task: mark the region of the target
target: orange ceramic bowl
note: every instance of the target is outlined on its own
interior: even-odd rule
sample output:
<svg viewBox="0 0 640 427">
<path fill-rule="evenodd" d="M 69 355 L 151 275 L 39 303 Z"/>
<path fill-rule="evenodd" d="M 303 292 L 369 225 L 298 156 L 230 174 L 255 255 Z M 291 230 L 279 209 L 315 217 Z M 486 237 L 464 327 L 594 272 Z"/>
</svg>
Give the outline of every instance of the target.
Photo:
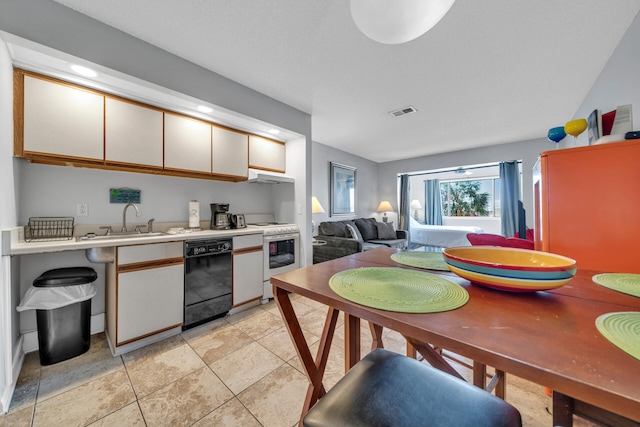
<svg viewBox="0 0 640 427">
<path fill-rule="evenodd" d="M 443 251 L 445 261 L 451 271 L 475 283 L 500 289 L 518 291 L 532 291 L 552 289 L 564 285 L 574 276 L 577 269 L 575 260 L 562 256 L 545 252 L 502 247 L 482 246 L 462 247 L 448 248 Z"/>
</svg>

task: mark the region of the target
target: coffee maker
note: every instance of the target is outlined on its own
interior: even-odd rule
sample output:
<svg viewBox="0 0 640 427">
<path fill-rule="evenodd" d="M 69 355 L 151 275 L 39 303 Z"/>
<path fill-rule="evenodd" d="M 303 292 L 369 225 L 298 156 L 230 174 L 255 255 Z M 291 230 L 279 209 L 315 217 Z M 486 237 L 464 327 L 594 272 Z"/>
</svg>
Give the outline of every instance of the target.
<svg viewBox="0 0 640 427">
<path fill-rule="evenodd" d="M 219 203 L 210 203 L 211 209 L 211 230 L 225 230 L 230 228 L 228 217 L 229 204 Z"/>
</svg>

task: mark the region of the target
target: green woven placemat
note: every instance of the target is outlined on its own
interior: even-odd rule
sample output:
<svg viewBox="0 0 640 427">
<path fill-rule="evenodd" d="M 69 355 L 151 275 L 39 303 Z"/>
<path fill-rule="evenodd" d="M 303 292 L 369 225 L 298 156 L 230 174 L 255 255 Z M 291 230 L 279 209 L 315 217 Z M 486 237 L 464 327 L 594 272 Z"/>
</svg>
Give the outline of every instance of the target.
<svg viewBox="0 0 640 427">
<path fill-rule="evenodd" d="M 593 276 L 592 280 L 596 283 L 600 285 L 616 291 L 631 295 L 636 297 L 640 297 L 640 274 L 622 273 L 604 273 Z"/>
<path fill-rule="evenodd" d="M 413 251 L 411 252 L 399 252 L 391 255 L 391 259 L 397 263 L 409 266 L 426 269 L 448 271 L 448 268 L 444 260 L 444 255 L 440 252 L 421 252 Z"/>
<path fill-rule="evenodd" d="M 469 299 L 466 289 L 448 280 L 432 274 L 419 271 L 388 267 L 366 267 L 342 271 L 334 275 L 329 282 L 331 289 L 343 298 L 366 306 L 389 311 L 412 313 L 428 313 L 452 310 L 463 306 Z"/>
<path fill-rule="evenodd" d="M 596 326 L 598 330 L 605 338 L 618 347 L 635 358 L 640 360 L 640 312 L 615 312 L 599 316 L 596 320 Z"/>
</svg>

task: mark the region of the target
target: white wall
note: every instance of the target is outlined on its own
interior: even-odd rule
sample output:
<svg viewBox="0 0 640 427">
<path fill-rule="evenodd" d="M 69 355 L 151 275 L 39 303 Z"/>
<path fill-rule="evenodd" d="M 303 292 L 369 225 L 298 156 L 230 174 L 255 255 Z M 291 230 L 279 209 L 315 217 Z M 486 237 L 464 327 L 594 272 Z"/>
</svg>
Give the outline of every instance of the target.
<svg viewBox="0 0 640 427">
<path fill-rule="evenodd" d="M 0 94 L 4 94 L 0 98 L 0 229 L 10 228 L 16 226 L 16 207 L 14 187 L 14 178 L 12 154 L 13 148 L 13 97 L 9 95 L 13 90 L 13 73 L 9 54 L 5 43 L 0 39 Z M 2 256 L 0 263 L 0 412 L 4 412 L 8 409 L 9 399 L 16 379 L 13 374 L 13 359 L 14 345 L 18 338 L 16 324 L 17 314 L 13 308 L 15 306 L 16 296 L 12 289 L 12 263 L 10 257 Z"/>
<path fill-rule="evenodd" d="M 604 113 L 614 110 L 618 105 L 633 104 L 633 116 L 634 130 L 640 129 L 640 81 L 638 77 L 640 73 L 640 14 L 638 14 L 632 23 L 592 88 L 577 111 L 574 118 L 587 118 L 594 109 L 599 109 Z M 587 132 L 578 137 L 578 145 L 588 145 Z M 572 144 L 571 137 L 567 137 L 563 142 L 567 141 Z"/>
</svg>

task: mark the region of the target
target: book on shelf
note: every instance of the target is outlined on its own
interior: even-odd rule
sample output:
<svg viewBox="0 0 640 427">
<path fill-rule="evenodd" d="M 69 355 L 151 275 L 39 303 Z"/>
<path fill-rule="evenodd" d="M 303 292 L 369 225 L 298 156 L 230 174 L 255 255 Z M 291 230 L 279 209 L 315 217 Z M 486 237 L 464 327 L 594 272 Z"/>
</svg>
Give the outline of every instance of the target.
<svg viewBox="0 0 640 427">
<path fill-rule="evenodd" d="M 633 131 L 632 120 L 632 104 L 618 106 L 616 110 L 613 125 L 611 130 L 611 134 L 619 134 L 624 135 L 628 132 Z"/>
<path fill-rule="evenodd" d="M 588 137 L 588 141 L 589 145 L 595 144 L 603 135 L 602 118 L 602 114 L 600 110 L 596 109 L 589 116 L 587 120 L 588 128 L 587 126 Z"/>
<path fill-rule="evenodd" d="M 633 130 L 632 119 L 632 104 L 618 106 L 615 110 L 606 113 L 602 113 L 597 109 L 592 112 L 587 120 L 588 124 L 588 135 L 589 145 L 617 141 L 621 141 L 625 139 L 625 134 Z"/>
</svg>

